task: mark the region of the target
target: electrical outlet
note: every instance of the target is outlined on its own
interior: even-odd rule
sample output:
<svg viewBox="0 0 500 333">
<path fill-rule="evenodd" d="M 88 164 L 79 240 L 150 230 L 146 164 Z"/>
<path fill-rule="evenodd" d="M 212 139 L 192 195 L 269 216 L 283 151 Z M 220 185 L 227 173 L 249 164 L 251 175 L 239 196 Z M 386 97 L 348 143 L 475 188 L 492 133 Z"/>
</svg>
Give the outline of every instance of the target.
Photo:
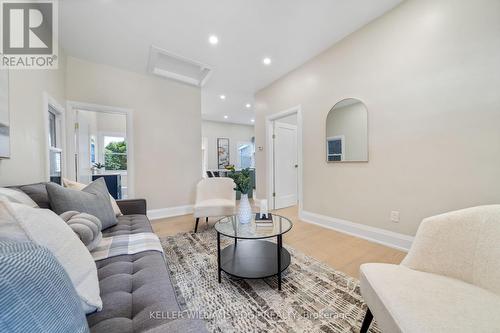
<svg viewBox="0 0 500 333">
<path fill-rule="evenodd" d="M 398 211 L 391 211 L 390 218 L 391 221 L 395 223 L 398 223 L 400 220 L 400 212 Z"/>
</svg>

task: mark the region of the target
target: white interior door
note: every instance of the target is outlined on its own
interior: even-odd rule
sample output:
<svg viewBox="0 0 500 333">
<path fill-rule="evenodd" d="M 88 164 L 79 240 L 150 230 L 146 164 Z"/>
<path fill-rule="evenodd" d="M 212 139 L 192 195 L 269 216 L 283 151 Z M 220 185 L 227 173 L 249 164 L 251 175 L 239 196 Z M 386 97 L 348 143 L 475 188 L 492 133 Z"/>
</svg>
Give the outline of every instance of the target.
<svg viewBox="0 0 500 333">
<path fill-rule="evenodd" d="M 298 192 L 298 167 L 297 163 L 298 158 L 297 139 L 297 126 L 276 121 L 274 123 L 274 180 L 274 205 L 276 209 L 292 206 L 297 204 Z"/>
</svg>

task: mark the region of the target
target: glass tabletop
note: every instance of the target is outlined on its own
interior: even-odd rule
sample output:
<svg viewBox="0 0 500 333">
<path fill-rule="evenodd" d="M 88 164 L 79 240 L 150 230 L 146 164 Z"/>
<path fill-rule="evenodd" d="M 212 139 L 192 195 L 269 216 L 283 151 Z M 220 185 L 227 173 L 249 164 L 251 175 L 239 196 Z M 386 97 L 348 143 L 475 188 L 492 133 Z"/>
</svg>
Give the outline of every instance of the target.
<svg viewBox="0 0 500 333">
<path fill-rule="evenodd" d="M 292 228 L 293 224 L 288 218 L 275 214 L 271 214 L 272 218 L 272 222 L 263 222 L 255 221 L 256 213 L 253 213 L 251 221 L 245 224 L 241 224 L 237 215 L 227 216 L 218 221 L 215 225 L 216 231 L 225 236 L 233 238 L 244 239 L 260 239 L 273 237 L 284 234 Z"/>
</svg>

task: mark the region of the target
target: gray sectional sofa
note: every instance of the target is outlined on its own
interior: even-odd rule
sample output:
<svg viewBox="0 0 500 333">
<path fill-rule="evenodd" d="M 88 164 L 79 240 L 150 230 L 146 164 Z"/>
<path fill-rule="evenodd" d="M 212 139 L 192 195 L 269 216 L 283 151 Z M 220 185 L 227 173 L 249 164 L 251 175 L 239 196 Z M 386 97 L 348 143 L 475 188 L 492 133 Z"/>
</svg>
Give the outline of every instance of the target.
<svg viewBox="0 0 500 333">
<path fill-rule="evenodd" d="M 204 321 L 193 319 L 168 319 L 178 317 L 168 315 L 180 311 L 180 309 L 163 255 L 153 250 L 132 255 L 121 255 L 96 262 L 100 287 L 100 292 L 103 303 L 102 311 L 86 315 L 90 330 L 94 333 L 165 332 L 206 332 Z M 103 231 L 103 237 L 131 234 L 143 232 L 153 232 L 146 214 L 146 201 L 142 199 L 134 200 L 121 200 L 117 201 L 123 216 L 118 217 L 118 224 Z M 13 187 L 26 193 L 42 208 L 50 209 L 50 204 L 44 183 Z"/>
</svg>

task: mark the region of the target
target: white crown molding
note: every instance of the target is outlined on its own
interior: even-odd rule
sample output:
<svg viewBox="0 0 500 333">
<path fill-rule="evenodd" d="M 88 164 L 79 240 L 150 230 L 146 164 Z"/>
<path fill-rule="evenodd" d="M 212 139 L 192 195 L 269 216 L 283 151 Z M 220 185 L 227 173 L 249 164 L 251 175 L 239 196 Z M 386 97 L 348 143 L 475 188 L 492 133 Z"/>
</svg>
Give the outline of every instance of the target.
<svg viewBox="0 0 500 333">
<path fill-rule="evenodd" d="M 182 206 L 177 206 L 166 208 L 148 210 L 147 215 L 150 220 L 156 220 L 170 217 L 179 216 L 185 215 L 193 213 L 194 209 L 194 205 L 184 205 Z"/>
<path fill-rule="evenodd" d="M 352 222 L 332 217 L 322 215 L 302 210 L 299 214 L 299 217 L 302 221 L 320 226 L 331 229 L 380 244 L 406 252 L 408 252 L 414 239 L 414 237 L 378 228 Z"/>
</svg>

